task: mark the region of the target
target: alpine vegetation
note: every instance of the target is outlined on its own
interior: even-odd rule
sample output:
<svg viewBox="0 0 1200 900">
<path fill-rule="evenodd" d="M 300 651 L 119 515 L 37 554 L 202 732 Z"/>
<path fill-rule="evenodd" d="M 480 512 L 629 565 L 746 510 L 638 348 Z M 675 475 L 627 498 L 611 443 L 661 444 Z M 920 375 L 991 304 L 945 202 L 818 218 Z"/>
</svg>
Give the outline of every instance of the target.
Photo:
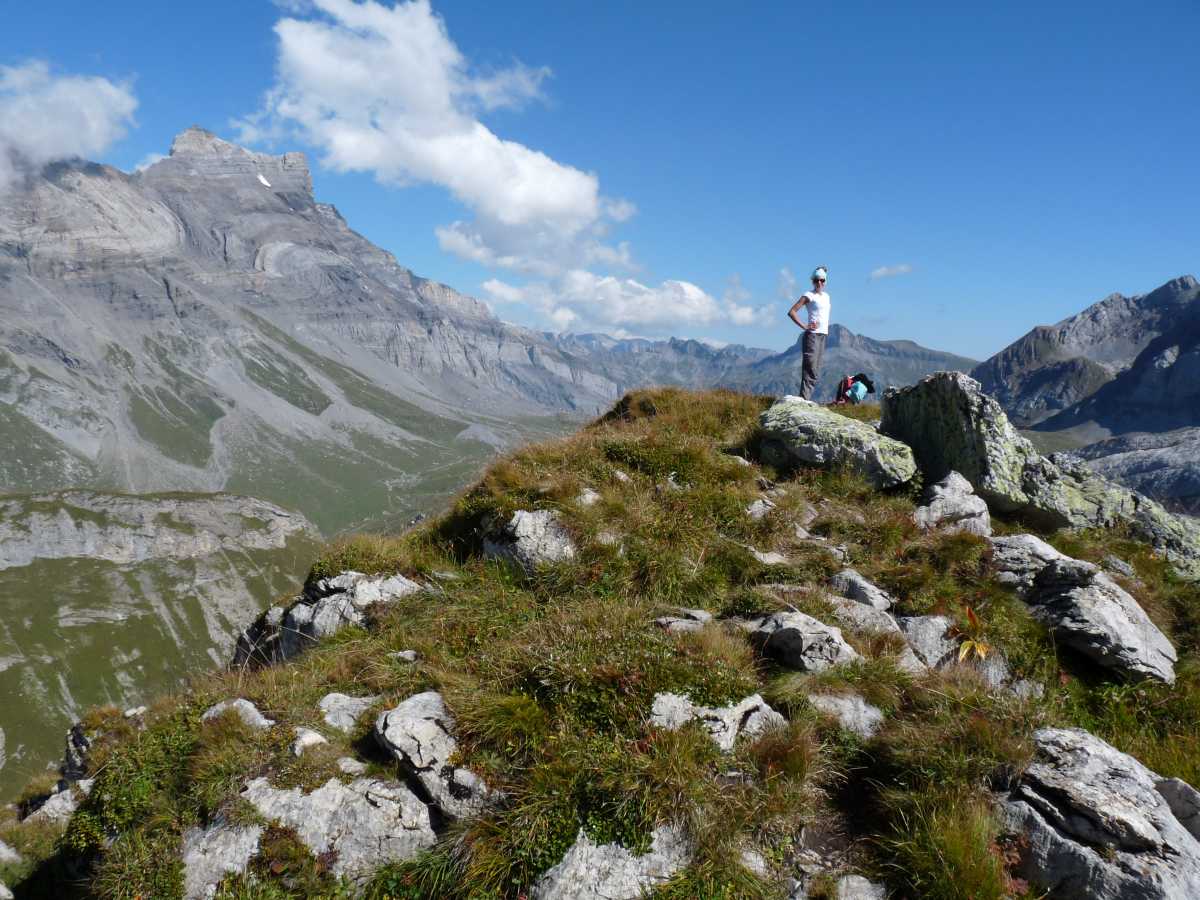
<svg viewBox="0 0 1200 900">
<path fill-rule="evenodd" d="M 0 821 L 0 880 L 24 897 L 131 898 L 537 898 L 543 900 L 742 898 L 1191 898 L 1200 890 L 1200 595 L 1195 528 L 1132 493 L 1040 458 L 969 378 L 940 374 L 883 400 L 883 436 L 871 425 L 880 409 L 847 407 L 852 419 L 804 404 L 724 391 L 634 391 L 578 433 L 504 456 L 440 516 L 402 534 L 349 537 L 326 546 L 300 595 L 278 603 L 243 633 L 233 664 L 141 709 L 94 708 L 71 730 L 61 771 L 33 781 Z"/>
</svg>

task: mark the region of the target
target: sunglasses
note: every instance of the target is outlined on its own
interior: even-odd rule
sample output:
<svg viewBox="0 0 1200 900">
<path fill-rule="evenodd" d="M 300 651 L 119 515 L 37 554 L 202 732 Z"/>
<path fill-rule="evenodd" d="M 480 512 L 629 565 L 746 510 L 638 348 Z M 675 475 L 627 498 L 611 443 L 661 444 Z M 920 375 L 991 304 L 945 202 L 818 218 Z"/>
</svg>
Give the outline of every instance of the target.
<svg viewBox="0 0 1200 900">
<path fill-rule="evenodd" d="M 822 283 L 822 284 L 826 282 L 826 279 L 822 278 L 816 278 L 812 279 L 814 283 Z"/>
</svg>

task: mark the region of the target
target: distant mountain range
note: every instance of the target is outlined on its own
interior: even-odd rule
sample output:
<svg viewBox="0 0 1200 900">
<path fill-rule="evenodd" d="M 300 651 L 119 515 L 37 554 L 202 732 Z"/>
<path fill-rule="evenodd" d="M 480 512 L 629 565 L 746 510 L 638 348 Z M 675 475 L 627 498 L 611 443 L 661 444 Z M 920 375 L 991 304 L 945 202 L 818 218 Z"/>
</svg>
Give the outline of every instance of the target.
<svg viewBox="0 0 1200 900">
<path fill-rule="evenodd" d="M 1071 447 L 1100 473 L 1187 512 L 1200 512 L 1200 283 L 1191 275 L 1179 277 L 1144 295 L 1130 297 L 1114 294 L 1056 325 L 1037 327 L 971 372 L 1003 405 L 1017 424 L 1033 428 L 1035 441 L 1057 448 Z"/>
</svg>

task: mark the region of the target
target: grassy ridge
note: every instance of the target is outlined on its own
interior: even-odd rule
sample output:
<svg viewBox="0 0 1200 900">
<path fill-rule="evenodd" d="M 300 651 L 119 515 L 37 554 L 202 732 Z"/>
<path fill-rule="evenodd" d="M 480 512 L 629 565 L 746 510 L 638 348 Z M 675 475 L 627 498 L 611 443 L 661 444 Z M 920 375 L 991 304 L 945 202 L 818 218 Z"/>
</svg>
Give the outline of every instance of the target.
<svg viewBox="0 0 1200 900">
<path fill-rule="evenodd" d="M 360 536 L 330 545 L 312 574 L 398 572 L 437 585 L 435 594 L 410 595 L 377 614 L 369 629 L 345 631 L 286 666 L 211 674 L 153 707 L 145 731 L 136 731 L 113 710 L 94 711 L 89 725 L 111 733 L 92 755 L 96 786 L 63 835 L 0 821 L 0 837 L 28 854 L 23 866 L 0 868 L 0 880 L 23 883 L 27 895 L 96 897 L 175 897 L 182 889 L 178 845 L 185 829 L 214 819 L 258 820 L 237 793 L 248 778 L 266 774 L 276 786 L 313 788 L 336 776 L 339 756 L 358 756 L 380 777 L 395 777 L 395 766 L 375 750 L 366 715 L 356 734 L 342 736 L 322 723 L 316 703 L 328 691 L 380 695 L 379 711 L 421 690 L 440 690 L 457 721 L 461 761 L 509 796 L 502 806 L 449 830 L 435 849 L 408 863 L 381 869 L 365 891 L 373 898 L 516 898 L 572 844 L 579 831 L 641 851 L 658 823 L 682 824 L 697 849 L 691 866 L 654 895 L 659 898 L 782 898 L 805 832 L 844 837 L 851 866 L 886 881 L 900 894 L 937 899 L 1038 896 L 1008 876 L 988 793 L 1012 779 L 1030 757 L 1029 733 L 1042 724 L 1080 724 L 1166 775 L 1200 782 L 1200 684 L 1196 662 L 1200 598 L 1145 547 L 1112 534 L 1051 535 L 1061 550 L 1091 560 L 1115 551 L 1137 568 L 1138 581 L 1125 583 L 1181 650 L 1177 685 L 1119 684 L 1057 648 L 1020 602 L 992 579 L 987 542 L 970 535 L 922 534 L 911 524 L 912 493 L 880 494 L 847 473 L 804 471 L 787 476 L 734 458 L 752 450 L 763 399 L 731 393 L 657 390 L 629 394 L 604 418 L 569 438 L 525 448 L 496 464 L 437 521 L 400 537 Z M 895 640 L 846 633 L 864 660 L 817 676 L 785 671 L 755 657 L 741 632 L 716 624 L 695 635 L 669 636 L 652 623 L 669 606 L 701 607 L 723 617 L 797 607 L 829 620 L 820 587 L 840 565 L 821 547 L 797 538 L 795 520 L 809 506 L 817 512 L 809 530 L 847 547 L 850 564 L 897 596 L 899 614 L 941 613 L 955 618 L 963 635 L 1006 654 L 1016 674 L 1045 684 L 1045 696 L 1029 702 L 992 690 L 966 668 L 915 678 L 897 668 Z M 645 724 L 653 698 L 661 690 L 688 694 L 697 704 L 722 705 L 758 691 L 789 718 L 788 726 L 722 755 L 696 726 L 667 733 Z M 581 550 L 574 560 L 526 576 L 478 555 L 482 530 L 489 517 L 538 507 L 558 510 Z M 285 829 L 270 828 L 250 874 L 228 880 L 219 897 L 342 897 L 351 893 Z M 808 694 L 857 691 L 888 714 L 880 734 L 866 742 L 815 711 Z M 264 736 L 228 719 L 200 727 L 200 711 L 229 696 L 247 697 L 279 724 Z M 331 740 L 296 759 L 288 750 L 294 725 L 314 727 Z M 775 481 L 777 507 L 759 522 L 744 512 Z M 754 875 L 741 861 L 749 848 L 767 859 L 768 876 Z M 750 549 L 781 551 L 788 564 L 764 566 Z M 415 666 L 388 656 L 402 648 L 419 651 Z M 584 487 L 601 494 L 592 506 L 577 502 Z"/>
</svg>

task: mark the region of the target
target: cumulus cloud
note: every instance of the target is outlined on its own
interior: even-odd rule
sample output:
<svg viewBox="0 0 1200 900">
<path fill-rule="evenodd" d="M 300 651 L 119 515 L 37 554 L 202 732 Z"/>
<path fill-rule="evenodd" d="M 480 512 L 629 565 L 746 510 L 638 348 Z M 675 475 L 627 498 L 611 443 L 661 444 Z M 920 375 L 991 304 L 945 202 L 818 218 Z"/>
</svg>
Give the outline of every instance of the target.
<svg viewBox="0 0 1200 900">
<path fill-rule="evenodd" d="M 141 172 L 161 161 L 167 158 L 167 155 L 155 152 L 152 152 L 143 157 L 134 167 L 134 172 Z"/>
<path fill-rule="evenodd" d="M 45 61 L 34 61 L 20 66 L 0 66 L 0 190 L 12 183 L 25 172 L 33 171 L 50 162 L 77 157 L 94 158 L 126 134 L 138 104 L 129 85 L 115 83 L 104 78 L 92 76 L 56 75 Z"/>
<path fill-rule="evenodd" d="M 799 294 L 797 278 L 788 266 L 780 268 L 777 285 L 777 293 L 780 299 L 791 301 L 795 299 Z"/>
<path fill-rule="evenodd" d="M 906 263 L 896 265 L 879 267 L 872 270 L 869 275 L 870 280 L 875 280 L 907 274 L 913 271 L 913 265 Z"/>
<path fill-rule="evenodd" d="M 732 324 L 742 326 L 765 324 L 770 321 L 771 311 L 768 306 L 754 307 L 750 306 L 749 302 L 752 298 L 751 293 L 744 285 L 739 274 L 734 274 L 729 280 L 727 288 L 722 297 L 727 317 Z"/>
<path fill-rule="evenodd" d="M 601 196 L 597 175 L 560 162 L 539 151 L 497 135 L 480 120 L 481 113 L 538 101 L 551 70 L 519 63 L 484 74 L 472 69 L 427 0 L 411 0 L 390 6 L 370 0 L 313 0 L 305 6 L 289 3 L 295 15 L 280 19 L 275 28 L 279 41 L 278 76 L 259 113 L 240 123 L 243 139 L 252 141 L 295 133 L 322 152 L 322 163 L 333 170 L 371 172 L 382 182 L 397 185 L 428 183 L 443 186 L 474 215 L 437 229 L 442 249 L 482 264 L 546 276 L 602 261 L 620 260 L 629 253 L 602 243 L 607 223 L 626 220 L 636 210 L 630 202 Z"/>
</svg>

